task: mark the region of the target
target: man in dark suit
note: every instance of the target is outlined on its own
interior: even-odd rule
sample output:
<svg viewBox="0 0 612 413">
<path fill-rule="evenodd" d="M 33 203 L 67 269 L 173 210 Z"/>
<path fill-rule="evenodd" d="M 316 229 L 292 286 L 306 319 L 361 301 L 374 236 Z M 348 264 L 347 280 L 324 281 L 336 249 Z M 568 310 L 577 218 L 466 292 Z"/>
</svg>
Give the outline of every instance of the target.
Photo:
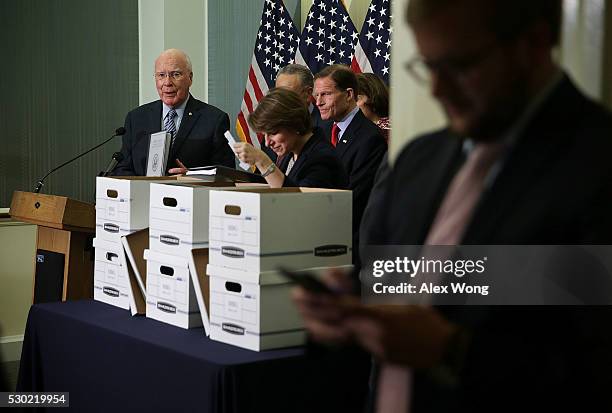
<svg viewBox="0 0 612 413">
<path fill-rule="evenodd" d="M 302 97 L 311 115 L 314 128 L 321 128 L 324 132 L 330 130 L 333 122 L 330 120 L 323 120 L 318 109 L 313 102 L 313 98 L 314 78 L 312 73 L 308 67 L 298 64 L 288 64 L 279 70 L 275 83 L 275 87 L 282 87 L 293 91 Z"/>
<path fill-rule="evenodd" d="M 387 149 L 386 143 L 379 128 L 364 116 L 356 104 L 358 85 L 356 76 L 348 67 L 341 65 L 333 65 L 327 67 L 315 75 L 315 103 L 320 112 L 322 119 L 334 121 L 327 133 L 349 176 L 349 187 L 353 192 L 353 254 L 357 256 L 359 240 L 359 225 L 372 188 L 376 172 Z"/>
<path fill-rule="evenodd" d="M 373 245 L 447 245 L 462 244 L 511 245 L 612 244 L 612 169 L 607 158 L 612 151 L 612 117 L 606 110 L 583 95 L 552 61 L 551 50 L 559 41 L 561 0 L 439 0 L 410 0 L 407 16 L 420 53 L 408 66 L 417 79 L 427 82 L 446 113 L 448 128 L 414 139 L 399 156 L 387 181 L 384 203 L 388 208 L 377 217 L 370 239 Z M 296 289 L 294 296 L 313 335 L 323 341 L 356 341 L 371 352 L 382 364 L 376 411 L 474 412 L 536 410 L 558 411 L 609 410 L 612 360 L 611 308 L 607 307 L 502 307 L 365 306 L 347 296 L 340 300 Z M 474 159 L 487 160 L 473 169 Z M 339 274 L 329 280 L 338 284 Z M 483 152 L 491 156 L 475 158 Z"/>
<path fill-rule="evenodd" d="M 189 57 L 182 51 L 175 49 L 167 49 L 155 61 L 155 75 L 156 85 L 160 100 L 143 105 L 129 112 L 125 121 L 126 132 L 123 138 L 122 152 L 124 159 L 119 163 L 114 171 L 114 175 L 146 176 L 150 134 L 165 130 L 173 135 L 166 171 L 170 174 L 184 174 L 188 167 L 211 165 L 222 165 L 235 168 L 234 155 L 223 135 L 229 128 L 229 116 L 217 108 L 195 99 L 189 92 L 193 77 L 192 67 Z"/>
</svg>

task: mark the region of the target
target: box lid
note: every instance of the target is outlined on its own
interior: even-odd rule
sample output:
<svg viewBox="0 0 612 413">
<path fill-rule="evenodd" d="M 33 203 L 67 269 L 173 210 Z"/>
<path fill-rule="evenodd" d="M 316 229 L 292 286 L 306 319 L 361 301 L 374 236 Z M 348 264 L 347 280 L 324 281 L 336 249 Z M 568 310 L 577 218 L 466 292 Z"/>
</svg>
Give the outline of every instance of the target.
<svg viewBox="0 0 612 413">
<path fill-rule="evenodd" d="M 262 285 L 285 284 L 291 282 L 278 271 L 267 271 L 261 272 L 251 271 L 247 271 L 208 264 L 206 271 L 207 275 L 214 277 L 220 277 L 242 282 Z M 297 273 L 304 272 L 315 273 L 313 274 L 320 275 L 331 267 L 314 267 L 312 268 L 302 269 L 296 270 Z M 333 267 L 348 271 L 352 269 L 353 265 L 345 265 L 343 266 Z"/>
</svg>

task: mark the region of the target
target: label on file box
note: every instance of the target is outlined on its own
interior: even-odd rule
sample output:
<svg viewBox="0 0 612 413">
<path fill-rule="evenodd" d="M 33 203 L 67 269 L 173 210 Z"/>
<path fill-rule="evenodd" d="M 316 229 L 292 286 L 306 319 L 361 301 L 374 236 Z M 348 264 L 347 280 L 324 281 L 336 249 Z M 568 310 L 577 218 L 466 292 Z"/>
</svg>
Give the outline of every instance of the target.
<svg viewBox="0 0 612 413">
<path fill-rule="evenodd" d="M 344 255 L 348 253 L 348 246 L 344 245 L 325 245 L 323 246 L 315 247 L 314 251 L 314 255 L 320 257 L 330 257 L 335 256 Z"/>
<path fill-rule="evenodd" d="M 244 250 L 240 248 L 228 246 L 223 246 L 222 245 L 221 250 L 222 255 L 233 258 L 244 258 L 245 254 Z"/>
</svg>

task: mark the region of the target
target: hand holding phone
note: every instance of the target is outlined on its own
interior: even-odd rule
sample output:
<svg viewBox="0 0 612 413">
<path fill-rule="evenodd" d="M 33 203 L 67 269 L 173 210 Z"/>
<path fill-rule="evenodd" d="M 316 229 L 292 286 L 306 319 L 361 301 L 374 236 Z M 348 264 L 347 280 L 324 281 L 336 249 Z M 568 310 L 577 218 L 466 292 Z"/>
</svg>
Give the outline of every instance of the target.
<svg viewBox="0 0 612 413">
<path fill-rule="evenodd" d="M 292 281 L 303 288 L 310 292 L 320 294 L 338 295 L 338 292 L 333 290 L 312 273 L 308 272 L 298 272 L 292 271 L 284 267 L 279 267 L 278 269 L 281 274 L 286 278 Z"/>
</svg>

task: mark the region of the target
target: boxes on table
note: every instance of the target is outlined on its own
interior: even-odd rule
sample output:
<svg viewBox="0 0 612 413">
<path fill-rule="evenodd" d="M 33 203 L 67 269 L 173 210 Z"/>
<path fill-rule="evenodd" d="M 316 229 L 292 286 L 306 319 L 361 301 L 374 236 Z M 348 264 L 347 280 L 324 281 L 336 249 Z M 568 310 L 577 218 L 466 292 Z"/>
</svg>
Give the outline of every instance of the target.
<svg viewBox="0 0 612 413">
<path fill-rule="evenodd" d="M 93 241 L 93 245 L 95 249 L 94 278 L 94 299 L 112 305 L 125 309 L 129 309 L 129 279 L 125 264 L 123 247 L 121 243 L 109 242 L 96 237 Z"/>
<path fill-rule="evenodd" d="M 282 188 L 280 189 L 236 189 L 229 191 L 214 190 L 210 192 L 210 227 L 209 240 L 211 265 L 253 272 L 262 272 L 275 270 L 280 266 L 298 269 L 347 265 L 352 263 L 352 191 L 311 188 Z"/>
<path fill-rule="evenodd" d="M 143 177 L 96 177 L 96 237 L 94 246 L 96 247 L 96 261 L 94 265 L 94 299 L 126 309 L 130 308 L 129 294 L 131 286 L 121 238 L 144 228 L 148 227 L 149 195 L 150 182 L 173 181 L 174 177 L 151 178 Z"/>
<path fill-rule="evenodd" d="M 177 182 L 151 184 L 149 211 L 149 248 L 145 256 L 147 262 L 146 279 L 146 315 L 151 318 L 183 328 L 191 328 L 203 326 L 188 263 L 192 258 L 192 251 L 208 246 L 209 193 L 211 189 L 222 188 L 230 188 L 231 183 L 199 182 Z M 206 258 L 209 253 L 206 247 Z"/>
<path fill-rule="evenodd" d="M 192 249 L 208 247 L 209 192 L 220 187 L 228 187 L 228 183 L 177 183 L 164 184 L 158 183 L 151 185 L 150 199 L 149 234 L 149 241 L 150 249 L 168 254 L 177 255 L 188 257 Z"/>
<path fill-rule="evenodd" d="M 213 266 L 209 264 L 207 268 L 210 284 L 210 339 L 257 351 L 301 345 L 305 343 L 305 333 L 302 319 L 290 297 L 290 292 L 293 284 L 276 271 L 257 272 L 245 271 Z M 319 273 L 327 268 L 307 269 L 308 272 Z M 348 270 L 351 266 L 340 267 Z"/>
<path fill-rule="evenodd" d="M 143 253 L 147 263 L 146 290 L 146 317 L 187 329 L 202 326 L 202 321 L 199 311 L 193 284 L 190 278 L 188 263 L 188 257 L 167 254 L 148 249 Z"/>
<path fill-rule="evenodd" d="M 257 351 L 304 344 L 305 335 L 302 320 L 290 298 L 291 283 L 277 272 L 279 265 L 295 270 L 321 271 L 329 267 L 350 267 L 352 256 L 352 195 L 350 191 L 309 188 L 283 188 L 279 189 L 236 189 L 229 191 L 210 191 L 210 263 L 207 268 L 210 284 L 210 337 L 215 340 Z"/>
</svg>

